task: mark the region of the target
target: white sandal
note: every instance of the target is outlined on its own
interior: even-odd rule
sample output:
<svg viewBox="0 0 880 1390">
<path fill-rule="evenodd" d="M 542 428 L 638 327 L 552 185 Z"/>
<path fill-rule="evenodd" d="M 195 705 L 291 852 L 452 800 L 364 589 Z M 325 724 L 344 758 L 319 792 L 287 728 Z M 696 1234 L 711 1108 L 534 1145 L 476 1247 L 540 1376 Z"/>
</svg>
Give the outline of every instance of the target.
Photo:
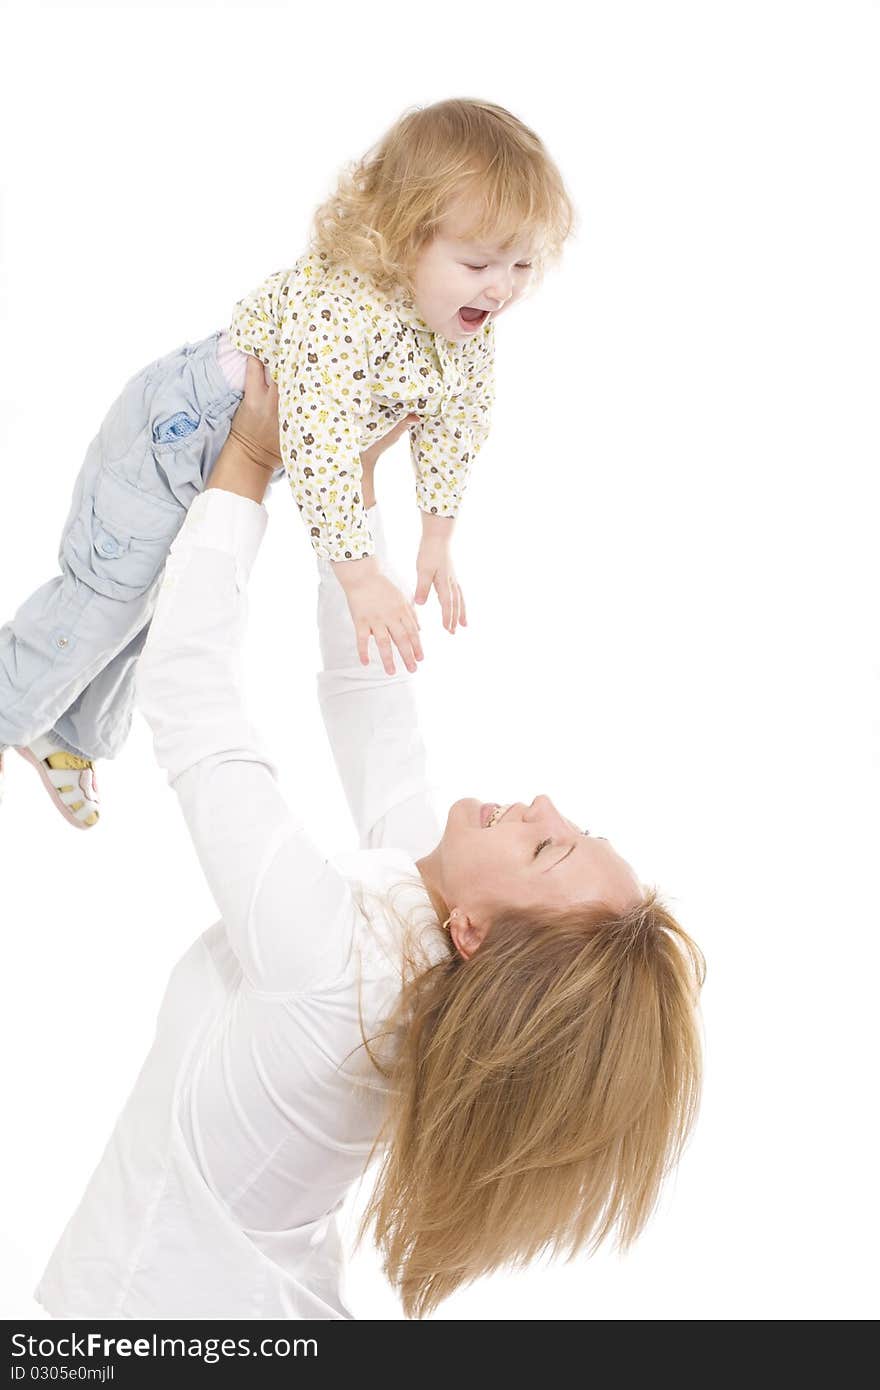
<svg viewBox="0 0 880 1390">
<path fill-rule="evenodd" d="M 99 821 L 99 798 L 92 760 L 69 753 L 47 736 L 41 736 L 28 747 L 17 747 L 16 751 L 36 768 L 54 804 L 64 817 L 77 828 L 90 828 Z"/>
</svg>

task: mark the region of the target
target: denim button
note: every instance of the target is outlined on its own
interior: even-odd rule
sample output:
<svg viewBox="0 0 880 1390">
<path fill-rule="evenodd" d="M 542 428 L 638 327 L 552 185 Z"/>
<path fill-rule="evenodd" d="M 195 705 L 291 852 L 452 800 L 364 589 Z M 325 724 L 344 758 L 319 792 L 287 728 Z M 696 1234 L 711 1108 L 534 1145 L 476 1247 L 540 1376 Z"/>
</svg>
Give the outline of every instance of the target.
<svg viewBox="0 0 880 1390">
<path fill-rule="evenodd" d="M 115 542 L 108 540 L 103 540 L 100 545 L 100 549 L 102 553 L 109 556 L 116 554 L 118 548 Z"/>
<path fill-rule="evenodd" d="M 57 638 L 57 645 L 61 648 L 68 646 L 68 639 L 62 636 Z"/>
</svg>

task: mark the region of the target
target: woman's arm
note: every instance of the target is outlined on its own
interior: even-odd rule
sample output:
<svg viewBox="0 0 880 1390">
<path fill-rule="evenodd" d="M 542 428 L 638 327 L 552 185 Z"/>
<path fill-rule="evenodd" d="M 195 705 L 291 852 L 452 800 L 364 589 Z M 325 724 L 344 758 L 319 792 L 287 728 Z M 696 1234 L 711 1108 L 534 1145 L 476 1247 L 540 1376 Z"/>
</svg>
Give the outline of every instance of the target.
<svg viewBox="0 0 880 1390">
<path fill-rule="evenodd" d="M 356 914 L 347 884 L 330 866 L 280 792 L 274 764 L 247 717 L 242 696 L 241 652 L 246 624 L 248 579 L 269 517 L 260 501 L 269 479 L 234 437 L 220 454 L 205 492 L 196 498 L 172 546 L 152 623 L 136 675 L 138 702 L 152 730 L 156 756 L 176 792 L 202 868 L 246 977 L 255 988 L 274 993 L 307 991 L 335 978 L 346 966 Z M 260 442 L 277 390 L 266 386 L 256 361 L 233 426 Z"/>
<path fill-rule="evenodd" d="M 436 846 L 440 833 L 426 772 L 426 754 L 419 728 L 413 676 L 403 669 L 389 676 L 375 651 L 368 666 L 361 665 L 346 599 L 332 566 L 319 558 L 318 624 L 323 668 L 318 677 L 319 700 L 328 737 L 362 848 L 389 847 L 404 849 L 416 860 Z M 375 500 L 374 475 L 377 458 L 408 428 L 406 419 L 362 456 L 363 494 L 377 559 L 385 573 L 403 588 L 391 570 L 380 512 Z"/>
<path fill-rule="evenodd" d="M 388 675 L 380 653 L 374 649 L 368 666 L 362 665 L 346 596 L 338 577 L 338 566 L 319 556 L 318 625 L 323 667 L 318 679 L 319 699 L 327 735 L 363 848 L 390 847 L 403 849 L 417 858 L 436 846 L 440 832 L 427 781 L 425 748 L 420 734 L 412 675 L 403 669 Z M 381 518 L 375 496 L 375 470 L 379 457 L 402 436 L 418 416 L 407 416 L 361 455 L 362 495 L 382 572 L 403 588 L 391 571 Z M 267 387 L 260 371 L 254 370 L 244 404 L 251 412 L 242 419 L 236 414 L 236 431 L 250 436 L 277 452 L 277 388 Z M 238 450 L 223 451 L 208 486 L 225 488 L 260 502 L 271 474 L 252 463 Z M 267 453 L 265 470 L 274 468 L 274 455 Z"/>
<path fill-rule="evenodd" d="M 218 489 L 234 493 L 261 504 L 273 474 L 281 462 L 278 438 L 278 387 L 268 383 L 257 359 L 251 356 L 246 363 L 245 396 L 234 415 L 229 436 L 213 467 L 205 490 Z"/>
</svg>

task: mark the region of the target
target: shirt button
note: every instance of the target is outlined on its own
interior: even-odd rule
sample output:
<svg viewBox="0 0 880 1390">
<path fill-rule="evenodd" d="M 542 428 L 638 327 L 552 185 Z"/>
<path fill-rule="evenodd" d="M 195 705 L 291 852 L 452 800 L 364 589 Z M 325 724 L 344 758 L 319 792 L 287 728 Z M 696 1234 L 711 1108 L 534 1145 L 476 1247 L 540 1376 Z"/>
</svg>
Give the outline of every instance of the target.
<svg viewBox="0 0 880 1390">
<path fill-rule="evenodd" d="M 62 649 L 68 645 L 68 639 L 62 635 L 57 638 L 57 646 Z"/>
</svg>

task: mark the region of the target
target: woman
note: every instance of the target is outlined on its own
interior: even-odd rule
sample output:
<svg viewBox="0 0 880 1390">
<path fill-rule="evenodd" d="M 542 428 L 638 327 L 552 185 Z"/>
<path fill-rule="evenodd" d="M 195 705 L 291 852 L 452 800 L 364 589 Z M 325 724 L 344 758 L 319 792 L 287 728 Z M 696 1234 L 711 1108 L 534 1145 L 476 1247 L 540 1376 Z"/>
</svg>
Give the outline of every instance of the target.
<svg viewBox="0 0 880 1390">
<path fill-rule="evenodd" d="M 573 1249 L 613 1234 L 626 1247 L 642 1228 L 694 1118 L 701 1078 L 696 1003 L 703 968 L 698 949 L 608 843 L 574 826 L 545 796 L 502 808 L 465 798 L 452 806 L 441 836 L 429 805 L 410 672 L 362 665 L 343 592 L 327 561 L 319 560 L 320 702 L 333 753 L 361 839 L 360 852 L 328 862 L 282 798 L 272 763 L 246 719 L 239 692 L 247 581 L 269 515 L 261 503 L 277 459 L 277 392 L 252 360 L 235 428 L 174 542 L 138 674 L 138 697 L 222 916 L 175 966 L 160 1012 L 154 1044 L 93 1178 L 41 1280 L 36 1296 L 53 1315 L 74 1318 L 348 1318 L 336 1212 L 375 1151 L 383 1161 L 360 1234 L 372 1225 L 407 1315 L 421 1317 L 463 1282 L 548 1247 Z M 364 457 L 364 494 L 379 555 L 384 546 L 371 476 L 376 457 L 403 429 L 399 426 Z"/>
</svg>

